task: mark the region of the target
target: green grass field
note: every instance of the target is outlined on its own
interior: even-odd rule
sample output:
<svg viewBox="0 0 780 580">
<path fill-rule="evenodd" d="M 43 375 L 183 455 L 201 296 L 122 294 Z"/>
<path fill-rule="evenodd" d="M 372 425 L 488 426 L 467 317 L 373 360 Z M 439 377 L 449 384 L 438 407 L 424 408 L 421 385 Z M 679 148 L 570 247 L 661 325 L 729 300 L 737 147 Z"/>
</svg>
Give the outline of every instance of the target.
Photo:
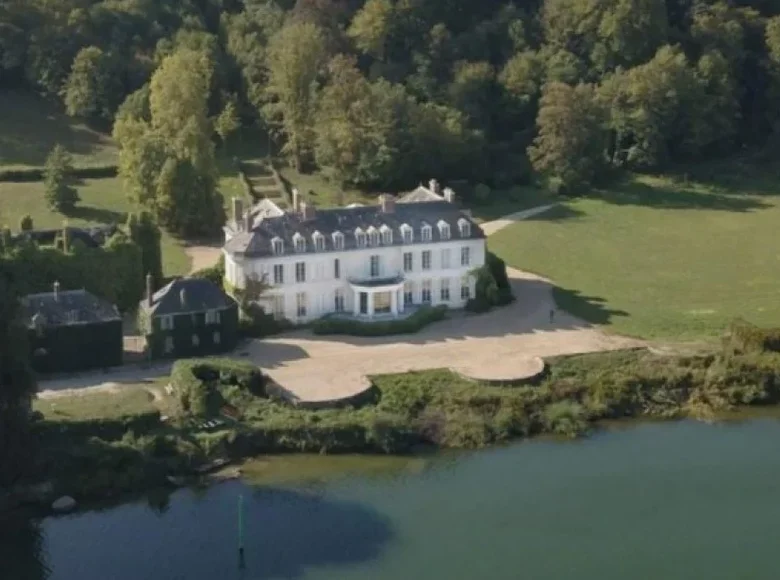
<svg viewBox="0 0 780 580">
<path fill-rule="evenodd" d="M 31 92 L 3 90 L 0 93 L 0 168 L 18 168 L 42 166 L 49 152 L 58 143 L 66 147 L 73 156 L 75 166 L 89 166 L 111 164 L 117 163 L 117 148 L 108 135 L 95 130 L 66 116 L 60 105 L 47 100 Z"/>
<path fill-rule="evenodd" d="M 71 422 L 99 419 L 107 420 L 136 415 L 157 410 L 153 396 L 145 387 L 138 385 L 123 385 L 114 390 L 108 391 L 85 391 L 75 394 L 71 393 L 53 398 L 38 398 L 34 400 L 33 405 L 34 410 L 42 413 L 46 419 L 54 421 Z"/>
<path fill-rule="evenodd" d="M 39 182 L 22 183 L 0 182 L 0 223 L 7 225 L 14 231 L 19 230 L 19 220 L 25 215 L 32 216 L 35 228 L 55 228 L 63 225 L 63 220 L 67 220 L 70 225 L 77 226 L 112 223 L 124 223 L 128 212 L 132 207 L 122 188 L 121 180 L 117 178 L 105 179 L 83 180 L 77 187 L 81 200 L 72 213 L 68 216 L 53 212 L 48 209 L 45 202 L 43 184 Z M 166 276 L 184 275 L 190 271 L 191 261 L 180 242 L 164 232 L 162 242 L 164 272 Z"/>
<path fill-rule="evenodd" d="M 605 325 L 612 331 L 653 339 L 698 340 L 715 339 L 736 316 L 761 325 L 780 326 L 780 235 L 780 180 L 749 167 L 734 164 L 718 176 L 707 178 L 707 182 L 683 179 L 639 177 L 607 190 L 594 192 L 586 198 L 570 201 L 549 213 L 513 225 L 491 237 L 489 246 L 512 266 L 545 275 L 559 286 L 554 293 L 560 307 L 590 322 Z"/>
</svg>

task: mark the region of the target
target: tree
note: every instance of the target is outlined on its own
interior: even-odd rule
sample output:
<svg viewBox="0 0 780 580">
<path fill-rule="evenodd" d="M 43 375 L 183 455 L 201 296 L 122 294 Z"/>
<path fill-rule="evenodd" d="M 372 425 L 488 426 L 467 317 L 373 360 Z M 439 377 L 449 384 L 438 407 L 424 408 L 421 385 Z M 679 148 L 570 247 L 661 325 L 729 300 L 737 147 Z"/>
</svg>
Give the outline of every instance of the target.
<svg viewBox="0 0 780 580">
<path fill-rule="evenodd" d="M 120 100 L 123 87 L 116 77 L 114 71 L 113 58 L 94 45 L 80 50 L 74 59 L 70 74 L 62 91 L 67 113 L 73 116 L 110 120 Z"/>
<path fill-rule="evenodd" d="M 23 216 L 20 220 L 19 225 L 20 231 L 24 232 L 28 231 L 32 231 L 34 229 L 34 225 L 32 217 L 28 214 Z"/>
<path fill-rule="evenodd" d="M 78 192 L 71 184 L 73 168 L 72 163 L 72 158 L 65 148 L 58 144 L 53 149 L 48 156 L 44 168 L 44 177 L 45 199 L 50 209 L 60 212 L 66 212 L 71 211 L 79 200 Z"/>
<path fill-rule="evenodd" d="M 390 0 L 367 0 L 361 9 L 355 14 L 347 31 L 348 35 L 354 42 L 357 49 L 379 60 L 384 60 L 386 51 L 386 44 L 392 32 L 395 9 Z"/>
<path fill-rule="evenodd" d="M 142 211 L 138 213 L 131 213 L 128 218 L 127 228 L 131 240 L 138 245 L 141 250 L 141 261 L 143 273 L 152 275 L 154 288 L 162 287 L 163 276 L 161 242 L 161 232 L 150 212 Z"/>
<path fill-rule="evenodd" d="M 283 151 L 290 154 L 297 169 L 302 170 L 311 152 L 311 145 L 313 141 L 314 121 L 319 78 L 327 61 L 327 53 L 324 35 L 316 25 L 306 21 L 289 23 L 271 38 L 267 60 L 268 72 L 267 93 L 271 99 L 265 110 L 267 116 L 272 123 L 280 119 L 282 131 L 286 139 Z"/>
<path fill-rule="evenodd" d="M 36 384 L 28 361 L 27 331 L 21 320 L 20 302 L 17 285 L 12 273 L 12 268 L 6 259 L 0 257 L 0 488 L 11 486 L 21 474 L 30 461 L 32 440 L 29 427 L 30 421 L 31 401 L 36 391 Z"/>
<path fill-rule="evenodd" d="M 453 80 L 449 87 L 449 97 L 452 105 L 464 113 L 471 121 L 473 126 L 481 128 L 487 132 L 491 131 L 491 122 L 492 110 L 497 104 L 497 96 L 494 70 L 489 62 L 466 62 L 462 61 L 457 63 L 454 69 Z"/>
<path fill-rule="evenodd" d="M 236 105 L 234 100 L 228 100 L 227 104 L 217 117 L 214 122 L 215 131 L 219 136 L 224 146 L 229 136 L 239 129 L 241 125 Z"/>
<path fill-rule="evenodd" d="M 595 99 L 593 85 L 581 84 L 574 87 L 561 83 L 554 82 L 544 85 L 537 121 L 538 134 L 528 152 L 534 169 L 549 178 L 552 184 L 566 192 L 575 190 L 590 184 L 603 164 L 605 135 L 603 110 Z"/>
</svg>

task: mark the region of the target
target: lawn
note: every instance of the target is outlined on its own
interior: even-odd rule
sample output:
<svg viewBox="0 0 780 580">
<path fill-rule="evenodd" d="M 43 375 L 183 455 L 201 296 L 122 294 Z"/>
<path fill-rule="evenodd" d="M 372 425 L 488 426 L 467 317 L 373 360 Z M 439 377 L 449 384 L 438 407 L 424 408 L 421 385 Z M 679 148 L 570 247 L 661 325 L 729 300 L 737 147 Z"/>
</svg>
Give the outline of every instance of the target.
<svg viewBox="0 0 780 580">
<path fill-rule="evenodd" d="M 716 338 L 736 316 L 761 325 L 780 326 L 780 253 L 777 230 L 780 219 L 780 199 L 777 178 L 748 167 L 730 167 L 731 172 L 699 182 L 681 178 L 637 177 L 615 187 L 569 202 L 550 212 L 506 228 L 490 238 L 490 247 L 512 266 L 545 275 L 556 282 L 555 298 L 560 307 L 592 323 L 603 324 L 611 331 L 653 339 L 699 340 Z"/>
<path fill-rule="evenodd" d="M 39 182 L 22 183 L 0 182 L 0 223 L 7 225 L 14 231 L 18 230 L 20 218 L 26 215 L 32 216 L 35 228 L 53 228 L 62 226 L 63 220 L 67 219 L 69 225 L 78 226 L 111 223 L 124 223 L 127 213 L 132 207 L 122 188 L 121 180 L 117 178 L 84 180 L 77 186 L 81 200 L 72 213 L 68 217 L 48 209 L 44 200 L 43 184 Z M 190 271 L 191 261 L 180 242 L 164 232 L 162 242 L 164 272 L 166 276 L 184 275 Z"/>
<path fill-rule="evenodd" d="M 36 398 L 33 403 L 33 409 L 43 414 L 46 419 L 54 421 L 72 422 L 99 419 L 108 420 L 137 415 L 158 410 L 151 392 L 141 385 L 120 385 L 116 389 L 95 391 L 85 390 L 78 393 L 70 392 L 66 395 L 43 398 Z"/>
<path fill-rule="evenodd" d="M 353 203 L 372 204 L 377 203 L 377 196 L 379 192 L 373 195 L 350 189 L 344 190 L 339 185 L 327 180 L 321 173 L 303 174 L 288 166 L 282 166 L 280 173 L 286 179 L 305 197 L 310 197 L 317 206 L 322 208 L 343 206 Z"/>
<path fill-rule="evenodd" d="M 117 162 L 117 148 L 108 135 L 100 132 L 68 117 L 58 103 L 47 100 L 31 92 L 8 90 L 1 90 L 0 95 L 0 168 L 18 168 L 40 166 L 44 164 L 47 155 L 56 144 L 61 144 L 72 153 L 75 166 L 88 166 L 113 164 Z"/>
</svg>

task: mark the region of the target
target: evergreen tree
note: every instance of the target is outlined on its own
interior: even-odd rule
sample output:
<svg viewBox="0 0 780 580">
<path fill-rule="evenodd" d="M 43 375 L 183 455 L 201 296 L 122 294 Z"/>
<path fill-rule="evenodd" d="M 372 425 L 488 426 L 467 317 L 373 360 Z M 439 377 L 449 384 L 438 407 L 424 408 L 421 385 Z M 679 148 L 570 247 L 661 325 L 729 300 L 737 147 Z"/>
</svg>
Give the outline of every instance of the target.
<svg viewBox="0 0 780 580">
<path fill-rule="evenodd" d="M 73 170 L 71 155 L 58 143 L 47 157 L 44 169 L 44 177 L 45 199 L 50 209 L 60 212 L 67 212 L 73 209 L 79 200 L 78 192 L 71 184 L 71 178 Z"/>
<path fill-rule="evenodd" d="M 161 249 L 161 232 L 150 212 L 143 211 L 137 214 L 130 214 L 128 221 L 128 229 L 131 240 L 138 245 L 141 251 L 141 261 L 144 274 L 152 274 L 154 288 L 159 288 L 162 284 L 163 277 Z"/>
</svg>

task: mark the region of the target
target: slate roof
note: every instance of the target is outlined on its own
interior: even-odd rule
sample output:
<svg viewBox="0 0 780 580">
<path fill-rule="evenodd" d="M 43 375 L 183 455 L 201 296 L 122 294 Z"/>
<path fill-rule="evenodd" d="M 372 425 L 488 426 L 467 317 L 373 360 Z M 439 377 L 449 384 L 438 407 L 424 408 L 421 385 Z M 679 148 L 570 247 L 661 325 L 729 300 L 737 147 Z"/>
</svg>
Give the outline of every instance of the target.
<svg viewBox="0 0 780 580">
<path fill-rule="evenodd" d="M 155 316 L 171 315 L 192 312 L 204 312 L 210 310 L 221 310 L 233 306 L 235 303 L 233 299 L 225 293 L 223 289 L 206 279 L 194 278 L 180 278 L 174 280 L 153 294 L 152 303 L 150 308 L 147 298 L 140 302 L 141 307 Z"/>
<path fill-rule="evenodd" d="M 47 326 L 56 326 L 72 324 L 91 324 L 117 320 L 121 320 L 121 316 L 115 305 L 105 300 L 97 297 L 85 290 L 61 290 L 57 292 L 40 293 L 27 295 L 22 299 L 23 311 L 25 322 L 30 328 L 39 324 Z"/>
<path fill-rule="evenodd" d="M 273 256 L 272 241 L 276 237 L 284 241 L 284 255 L 295 254 L 294 235 L 299 234 L 306 239 L 306 253 L 315 253 L 314 232 L 320 232 L 324 237 L 324 251 L 335 251 L 333 235 L 337 230 L 344 234 L 344 251 L 358 248 L 355 232 L 360 227 L 365 233 L 371 225 L 378 230 L 384 225 L 393 231 L 392 245 L 402 245 L 401 225 L 407 224 L 414 230 L 413 244 L 421 243 L 421 229 L 426 224 L 431 226 L 431 242 L 442 241 L 437 224 L 442 220 L 450 225 L 450 241 L 461 238 L 458 223 L 463 218 L 470 224 L 470 239 L 485 238 L 481 228 L 455 204 L 444 201 L 419 202 L 395 203 L 393 212 L 383 212 L 380 205 L 326 209 L 317 209 L 314 219 L 306 221 L 302 219 L 301 214 L 287 213 L 277 217 L 268 217 L 256 224 L 252 230 L 239 232 L 224 245 L 228 253 L 254 257 Z"/>
<path fill-rule="evenodd" d="M 420 185 L 415 189 L 401 196 L 397 201 L 397 203 L 408 203 L 431 202 L 442 201 L 444 198 L 424 186 Z"/>
<path fill-rule="evenodd" d="M 271 217 L 280 216 L 284 214 L 284 212 L 278 205 L 268 198 L 264 198 L 259 201 L 248 210 L 251 216 L 253 227 L 260 223 L 264 218 Z M 235 232 L 240 230 L 240 224 L 236 224 L 235 219 L 230 219 L 225 227 L 231 232 Z"/>
</svg>

